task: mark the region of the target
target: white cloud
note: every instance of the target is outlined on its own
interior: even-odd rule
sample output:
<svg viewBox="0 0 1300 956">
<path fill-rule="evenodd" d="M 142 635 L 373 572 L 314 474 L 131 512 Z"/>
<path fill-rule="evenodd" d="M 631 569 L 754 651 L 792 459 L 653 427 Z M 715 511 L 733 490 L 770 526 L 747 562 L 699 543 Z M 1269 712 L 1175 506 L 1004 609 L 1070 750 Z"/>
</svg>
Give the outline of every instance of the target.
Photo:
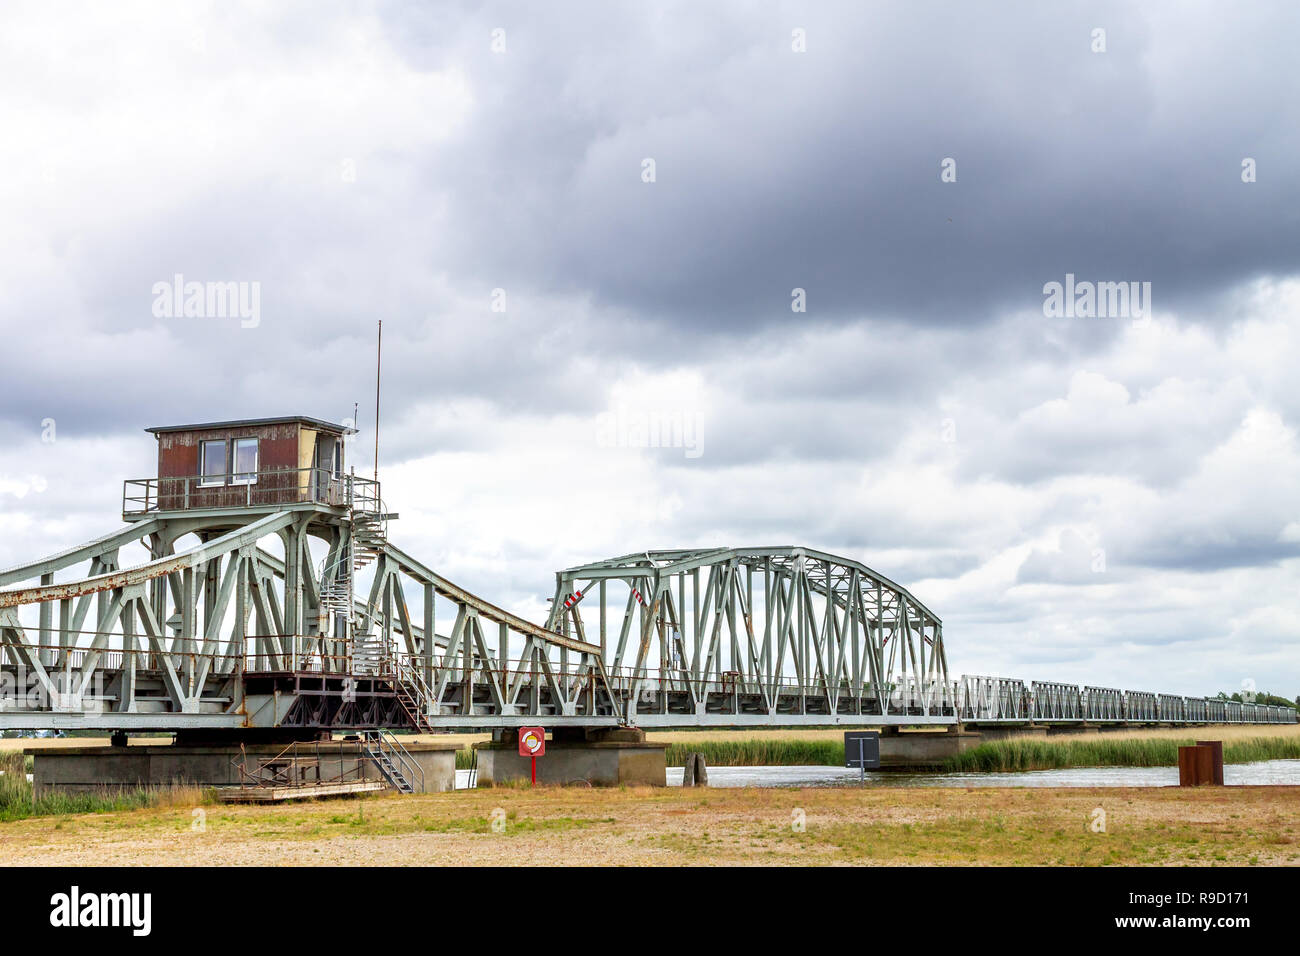
<svg viewBox="0 0 1300 956">
<path fill-rule="evenodd" d="M 151 473 L 154 443 L 138 429 L 171 421 L 294 413 L 341 419 L 362 403 L 353 463 L 369 471 L 374 319 L 385 318 L 383 477 L 397 543 L 460 583 L 539 620 L 557 568 L 646 547 L 801 543 L 853 555 L 907 586 L 944 619 L 952 670 L 1198 692 L 1234 688 L 1243 675 L 1288 696 L 1300 691 L 1298 565 L 1300 281 L 1260 277 L 1294 236 L 1238 229 L 1265 219 L 1239 192 L 1209 192 L 1203 221 L 1185 218 L 1187 180 L 1223 157 L 1179 152 L 1180 136 L 1230 145 L 1260 124 L 1274 158 L 1261 171 L 1288 169 L 1292 111 L 1242 78 L 1212 118 L 1183 93 L 1184 63 L 1226 43 L 1255 47 L 1263 16 L 1173 28 L 1168 12 L 1117 19 L 1110 67 L 1063 85 L 1024 80 L 1059 68 L 1060 21 L 1036 12 L 1034 51 L 970 43 L 971 12 L 938 29 L 893 10 L 864 34 L 860 12 L 810 19 L 810 53 L 796 63 L 783 47 L 789 24 L 738 5 L 679 30 L 667 12 L 591 10 L 578 30 L 561 12 L 509 12 L 509 55 L 494 58 L 477 14 L 362 10 L 340 19 L 307 4 L 269 8 L 220 4 L 162 13 L 150 5 L 89 5 L 55 30 L 41 5 L 6 8 L 0 38 L 1 257 L 13 279 L 0 287 L 0 368 L 0 567 L 85 540 L 116 525 L 122 479 Z M 1036 291 L 1076 256 L 1159 275 L 1152 322 L 1044 320 Z M 261 280 L 264 321 L 257 330 L 152 318 L 150 285 L 173 275 Z M 599 415 L 620 410 L 697 414 L 702 454 L 599 440 Z M 1136 91 L 1114 136 L 1063 136 L 1121 86 Z M 931 156 L 960 152 L 960 189 L 940 195 Z M 923 33 L 946 65 L 889 59 Z M 1169 138 L 1177 170 L 1146 162 L 1153 128 Z M 871 110 L 859 92 L 902 77 L 899 97 Z M 644 155 L 658 158 L 660 181 L 648 187 L 635 174 Z M 808 287 L 810 313 L 789 313 L 789 288 Z M 1260 183 L 1265 208 L 1289 208 L 1287 194 Z M 57 443 L 38 442 L 43 418 L 58 420 Z M 489 309 L 496 287 L 508 292 L 507 312 Z"/>
</svg>

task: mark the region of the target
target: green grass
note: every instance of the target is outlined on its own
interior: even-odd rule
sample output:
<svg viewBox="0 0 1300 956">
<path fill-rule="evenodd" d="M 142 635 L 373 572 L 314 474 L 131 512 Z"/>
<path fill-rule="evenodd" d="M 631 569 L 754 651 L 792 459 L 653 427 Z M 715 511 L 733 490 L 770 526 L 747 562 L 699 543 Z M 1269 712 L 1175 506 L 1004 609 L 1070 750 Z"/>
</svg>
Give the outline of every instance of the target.
<svg viewBox="0 0 1300 956">
<path fill-rule="evenodd" d="M 2 752 L 0 756 L 0 790 L 0 819 L 6 819 L 5 814 L 13 807 L 18 807 L 24 804 L 31 805 L 32 787 L 26 778 L 25 762 L 20 752 Z"/>
<path fill-rule="evenodd" d="M 666 751 L 666 761 L 669 766 L 683 766 L 687 753 L 698 752 L 702 754 L 708 766 L 806 766 L 813 765 L 844 766 L 844 748 L 842 740 L 781 740 L 741 739 L 737 740 L 709 740 L 670 743 Z"/>
<path fill-rule="evenodd" d="M 35 799 L 32 785 L 26 778 L 29 757 L 26 762 L 20 752 L 0 753 L 0 823 L 35 816 L 125 811 L 155 807 L 178 803 L 194 804 L 213 802 L 212 792 L 184 786 L 159 788 L 105 788 L 97 792 L 72 794 L 56 792 Z"/>
<path fill-rule="evenodd" d="M 1178 747 L 1195 744 L 1194 737 L 1183 740 L 1168 738 L 1128 738 L 1112 740 L 1053 740 L 1013 738 L 984 744 L 945 760 L 941 769 L 952 772 L 1009 772 L 1080 767 L 1126 766 L 1135 767 L 1177 766 Z M 1300 759 L 1300 737 L 1259 737 L 1224 742 L 1224 763 L 1243 763 L 1279 759 Z"/>
<path fill-rule="evenodd" d="M 471 749 L 462 749 L 455 752 L 455 768 L 459 770 L 468 770 L 473 767 L 474 753 Z"/>
</svg>

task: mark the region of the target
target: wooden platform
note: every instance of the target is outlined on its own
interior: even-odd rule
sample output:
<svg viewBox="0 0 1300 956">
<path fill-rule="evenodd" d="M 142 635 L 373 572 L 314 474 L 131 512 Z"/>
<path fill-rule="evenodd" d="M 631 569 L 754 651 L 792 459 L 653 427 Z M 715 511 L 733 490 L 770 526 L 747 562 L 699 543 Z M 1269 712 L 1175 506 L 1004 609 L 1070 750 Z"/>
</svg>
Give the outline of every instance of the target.
<svg viewBox="0 0 1300 956">
<path fill-rule="evenodd" d="M 265 803 L 291 800 L 336 797 L 386 791 L 390 788 L 384 782 L 367 780 L 344 783 L 298 786 L 270 787 L 243 787 L 217 788 L 217 799 L 224 803 Z"/>
</svg>

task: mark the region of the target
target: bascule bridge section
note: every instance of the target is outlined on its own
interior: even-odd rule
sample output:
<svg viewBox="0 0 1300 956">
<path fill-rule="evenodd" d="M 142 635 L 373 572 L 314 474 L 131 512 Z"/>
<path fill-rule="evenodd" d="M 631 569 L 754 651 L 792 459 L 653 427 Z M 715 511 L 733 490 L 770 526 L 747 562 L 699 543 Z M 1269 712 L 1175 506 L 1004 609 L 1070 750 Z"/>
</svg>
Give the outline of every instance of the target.
<svg viewBox="0 0 1300 956">
<path fill-rule="evenodd" d="M 388 509 L 376 480 L 358 475 L 347 460 L 349 428 L 305 416 L 155 427 L 157 474 L 123 482 L 123 528 L 77 547 L 0 573 L 0 728 L 92 731 L 121 739 L 132 732 L 175 731 L 177 744 L 192 748 L 313 743 L 339 733 L 358 737 L 377 765 L 413 760 L 392 730 L 510 729 L 545 717 L 549 725 L 620 727 L 623 722 L 596 648 L 511 614 L 457 586 L 396 547 L 389 534 L 397 514 Z"/>
</svg>

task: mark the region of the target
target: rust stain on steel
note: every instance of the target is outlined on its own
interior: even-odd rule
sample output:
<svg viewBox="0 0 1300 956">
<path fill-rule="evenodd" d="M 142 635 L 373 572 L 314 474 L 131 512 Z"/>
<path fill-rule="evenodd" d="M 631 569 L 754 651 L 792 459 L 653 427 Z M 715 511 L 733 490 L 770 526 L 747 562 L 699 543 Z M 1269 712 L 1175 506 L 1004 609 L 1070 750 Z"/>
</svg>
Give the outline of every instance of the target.
<svg viewBox="0 0 1300 956">
<path fill-rule="evenodd" d="M 0 590 L 0 607 L 11 607 L 31 603 L 39 603 L 76 597 L 104 590 L 116 589 L 138 583 L 181 570 L 190 565 L 190 555 L 183 554 L 170 557 L 136 568 L 116 571 L 72 582 L 13 590 Z"/>
<path fill-rule="evenodd" d="M 259 458 L 259 471 L 268 471 L 298 468 L 300 424 L 292 423 L 273 425 L 249 425 L 218 428 L 205 428 L 158 434 L 158 478 L 188 478 L 199 474 L 198 444 L 205 440 L 232 440 L 240 438 L 256 438 L 260 439 Z"/>
<path fill-rule="evenodd" d="M 308 473 L 300 470 L 300 437 L 304 427 L 299 422 L 270 424 L 231 424 L 224 427 L 197 428 L 157 434 L 158 446 L 157 480 L 146 480 L 146 498 L 152 490 L 162 511 L 238 506 L 254 498 L 257 504 L 285 504 L 309 500 L 305 493 Z M 246 438 L 258 439 L 257 480 L 250 488 L 243 483 L 224 480 L 215 484 L 204 484 L 201 479 L 200 444 L 207 440 L 230 442 Z M 228 458 L 234 451 L 228 447 L 227 475 L 233 473 L 234 463 Z"/>
<path fill-rule="evenodd" d="M 279 512 L 178 555 L 167 556 L 134 568 L 118 570 L 72 582 L 10 590 L 0 590 L 0 608 L 66 599 L 141 583 L 194 566 L 199 560 L 206 560 L 213 555 L 236 551 L 243 544 L 255 543 L 260 537 L 272 533 L 292 520 L 291 512 Z"/>
</svg>

